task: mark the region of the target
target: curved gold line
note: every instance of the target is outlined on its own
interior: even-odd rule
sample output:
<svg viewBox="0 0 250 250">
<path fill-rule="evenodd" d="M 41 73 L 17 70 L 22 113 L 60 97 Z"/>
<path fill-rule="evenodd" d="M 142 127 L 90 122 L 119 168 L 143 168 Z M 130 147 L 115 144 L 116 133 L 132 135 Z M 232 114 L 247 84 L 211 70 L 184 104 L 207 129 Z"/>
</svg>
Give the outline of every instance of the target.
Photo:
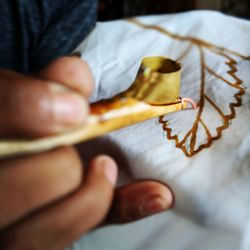
<svg viewBox="0 0 250 250">
<path fill-rule="evenodd" d="M 212 138 L 212 136 L 208 128 L 204 122 L 203 119 L 200 119 L 200 122 L 205 130 L 207 135 L 208 140 L 211 140 Z"/>
<path fill-rule="evenodd" d="M 219 114 L 224 121 L 224 117 L 225 117 L 222 111 L 206 94 L 204 95 L 206 100 L 210 103 Z"/>
<path fill-rule="evenodd" d="M 190 51 L 191 50 L 193 46 L 191 42 L 190 44 L 186 50 L 184 50 L 184 52 L 175 60 L 179 62 L 180 61 L 187 56 Z"/>
<path fill-rule="evenodd" d="M 205 100 L 204 100 L 205 82 L 205 66 L 204 68 L 205 62 L 204 53 L 201 47 L 199 45 L 198 47 L 200 55 L 200 59 L 201 75 L 201 80 L 200 97 L 199 112 L 198 112 L 196 120 L 193 127 L 194 128 L 192 132 L 191 142 L 190 146 L 191 150 L 192 153 L 194 150 L 194 149 L 196 142 L 196 136 L 200 119 L 204 109 Z"/>
<path fill-rule="evenodd" d="M 206 65 L 206 70 L 212 75 L 221 80 L 232 87 L 238 89 L 242 90 L 243 89 L 239 84 L 238 85 L 236 81 L 236 83 L 232 83 L 221 76 L 219 75 L 210 68 L 207 66 Z"/>
<path fill-rule="evenodd" d="M 189 41 L 194 44 L 208 48 L 212 50 L 217 50 L 217 53 L 221 53 L 226 52 L 230 54 L 232 54 L 244 60 L 250 60 L 250 54 L 249 56 L 245 56 L 235 51 L 222 47 L 218 46 L 208 42 L 195 37 L 189 36 L 182 36 L 171 32 L 159 26 L 155 25 L 148 25 L 141 22 L 138 19 L 134 18 L 128 18 L 130 19 L 125 19 L 125 20 L 142 28 L 146 29 L 150 29 L 155 30 L 161 33 L 181 41 Z"/>
<path fill-rule="evenodd" d="M 237 52 L 223 47 L 219 47 L 219 46 L 214 45 L 211 47 L 211 51 L 212 51 L 217 54 L 219 54 L 223 56 L 228 58 L 229 59 L 230 57 L 226 54 L 224 52 L 231 54 L 240 58 L 243 60 L 250 60 L 250 56 L 245 56 Z M 231 58 L 233 61 L 234 59 Z"/>
</svg>

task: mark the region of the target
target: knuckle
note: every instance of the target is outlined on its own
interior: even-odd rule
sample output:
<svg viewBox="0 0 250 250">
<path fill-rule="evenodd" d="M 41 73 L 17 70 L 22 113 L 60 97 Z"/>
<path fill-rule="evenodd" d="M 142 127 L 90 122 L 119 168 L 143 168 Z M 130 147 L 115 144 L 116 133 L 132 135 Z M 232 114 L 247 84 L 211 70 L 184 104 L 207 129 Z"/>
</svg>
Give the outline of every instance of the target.
<svg viewBox="0 0 250 250">
<path fill-rule="evenodd" d="M 98 221 L 98 222 L 103 219 L 107 212 L 111 204 L 112 192 L 109 187 L 106 186 L 108 185 L 103 185 L 95 188 L 91 187 L 88 188 L 85 195 L 86 203 L 88 207 L 96 221 Z"/>
<path fill-rule="evenodd" d="M 93 226 L 94 226 L 103 220 L 107 213 L 109 205 L 107 201 L 108 200 L 99 195 L 97 197 L 90 193 L 88 194 L 86 194 L 85 201 L 86 206 L 88 209 L 88 211 L 91 211 L 91 217 L 93 221 Z"/>
<path fill-rule="evenodd" d="M 61 57 L 56 59 L 49 64 L 46 69 L 43 70 L 43 74 L 49 76 L 53 73 L 57 75 L 60 79 L 64 77 L 66 75 L 70 75 L 74 74 L 75 70 L 74 65 L 75 60 L 74 58 L 66 57 Z M 63 67 L 63 72 L 62 70 Z"/>
<path fill-rule="evenodd" d="M 90 96 L 94 89 L 95 85 L 94 80 L 91 69 L 88 63 L 82 60 L 81 61 L 81 66 L 82 70 L 80 71 L 84 76 L 83 80 L 84 79 L 85 79 L 84 90 L 87 96 Z"/>
<path fill-rule="evenodd" d="M 63 156 L 59 159 L 61 164 L 57 164 L 56 168 L 55 166 L 55 171 L 59 173 L 57 176 L 58 176 L 57 182 L 58 186 L 59 189 L 63 189 L 64 192 L 68 192 L 73 191 L 79 187 L 81 183 L 82 180 L 83 170 L 82 164 L 78 155 L 76 151 L 73 147 L 65 147 L 57 150 L 61 150 L 60 155 Z"/>
<path fill-rule="evenodd" d="M 39 207 L 44 204 L 48 204 L 56 200 L 58 200 L 74 191 L 80 186 L 82 177 L 82 167 L 77 155 L 74 150 L 69 147 L 62 148 L 56 149 L 48 153 L 44 153 L 40 158 L 33 159 L 41 162 L 37 165 L 38 168 L 35 175 L 36 189 L 29 189 L 23 190 L 22 199 L 20 202 L 25 211 L 29 211 L 31 209 Z M 35 181 L 33 180 L 31 183 Z"/>
<path fill-rule="evenodd" d="M 39 81 L 34 79 L 18 79 L 18 81 L 13 83 L 9 85 L 5 89 L 5 94 L 0 96 L 0 102 L 2 103 L 4 110 L 4 118 L 8 130 L 18 135 L 24 135 L 22 134 L 33 136 L 37 134 L 40 135 L 39 132 L 44 130 L 48 128 L 51 118 L 49 114 L 49 98 L 47 86 Z"/>
<path fill-rule="evenodd" d="M 86 62 L 79 58 L 75 57 L 61 57 L 56 63 L 55 61 L 55 65 L 63 65 L 64 71 L 62 72 L 63 76 L 62 78 L 67 79 L 68 79 L 69 83 L 73 79 L 74 79 L 76 88 L 81 90 L 86 96 L 90 96 L 94 88 L 94 81 L 90 67 L 87 62 Z M 57 68 L 60 69 L 60 72 L 62 66 Z"/>
</svg>

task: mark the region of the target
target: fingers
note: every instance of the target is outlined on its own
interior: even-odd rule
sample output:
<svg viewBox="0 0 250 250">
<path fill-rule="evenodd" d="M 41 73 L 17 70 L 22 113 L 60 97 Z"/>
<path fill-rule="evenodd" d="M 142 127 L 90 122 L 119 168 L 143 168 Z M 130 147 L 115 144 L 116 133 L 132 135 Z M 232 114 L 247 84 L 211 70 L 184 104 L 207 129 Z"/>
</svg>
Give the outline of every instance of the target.
<svg viewBox="0 0 250 250">
<path fill-rule="evenodd" d="M 136 182 L 123 187 L 118 188 L 115 192 L 114 201 L 111 209 L 107 219 L 107 223 L 123 223 L 135 221 L 154 214 L 165 211 L 172 207 L 174 202 L 173 192 L 165 185 L 161 183 L 154 181 L 139 181 L 141 182 Z"/>
<path fill-rule="evenodd" d="M 40 73 L 40 78 L 36 77 L 26 76 L 13 72 L 5 70 L 0 70 L 0 137 L 11 137 L 16 136 L 31 137 L 41 137 L 59 133 L 85 123 L 88 113 L 88 104 L 86 99 L 92 90 L 93 86 L 93 79 L 89 68 L 86 63 L 77 58 L 71 58 L 61 58 L 52 63 Z"/>
<path fill-rule="evenodd" d="M 1 182 L 0 197 L 1 210 L 0 219 L 0 228 L 10 224 L 39 208 L 61 198 L 75 190 L 80 186 L 82 179 L 82 165 L 77 153 L 72 147 L 65 147 L 48 152 L 36 155 L 9 160 L 1 161 L 0 164 L 0 184 Z"/>
<path fill-rule="evenodd" d="M 12 249 L 13 245 L 17 245 L 19 250 L 28 249 L 62 249 L 68 245 L 89 230 L 101 222 L 108 212 L 111 202 L 113 194 L 113 190 L 117 174 L 117 168 L 115 162 L 107 156 L 100 156 L 92 162 L 84 183 L 79 191 L 69 197 L 46 209 L 30 217 L 25 221 L 21 223 L 14 228 L 10 228 L 9 230 L 2 233 L 0 240 L 3 249 Z"/>
<path fill-rule="evenodd" d="M 51 63 L 43 70 L 38 75 L 46 79 L 61 83 L 65 86 L 74 90 L 81 93 L 84 97 L 89 97 L 93 90 L 94 86 L 94 80 L 92 75 L 91 70 L 88 64 L 82 60 L 76 57 L 61 57 Z"/>
</svg>

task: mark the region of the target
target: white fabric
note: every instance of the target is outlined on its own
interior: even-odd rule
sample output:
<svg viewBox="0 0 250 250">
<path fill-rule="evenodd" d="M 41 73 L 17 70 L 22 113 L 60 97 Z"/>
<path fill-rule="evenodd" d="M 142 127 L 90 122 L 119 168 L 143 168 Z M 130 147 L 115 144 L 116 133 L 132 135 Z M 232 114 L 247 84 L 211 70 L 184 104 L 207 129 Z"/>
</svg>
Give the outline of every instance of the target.
<svg viewBox="0 0 250 250">
<path fill-rule="evenodd" d="M 243 80 L 243 84 L 246 89 L 242 106 L 236 109 L 237 116 L 223 133 L 222 138 L 214 142 L 210 148 L 203 150 L 191 158 L 187 158 L 181 150 L 176 148 L 173 142 L 167 140 L 160 125 L 156 123 L 155 119 L 114 132 L 105 136 L 120 148 L 127 159 L 131 174 L 128 179 L 152 178 L 166 182 L 172 187 L 176 196 L 176 204 L 174 210 L 132 224 L 106 227 L 95 231 L 84 237 L 74 245 L 74 249 L 95 250 L 184 250 L 217 250 L 250 250 L 250 92 L 250 62 L 233 56 L 238 62 L 237 66 L 239 70 L 237 76 Z M 109 97 L 129 87 L 134 79 L 142 58 L 146 56 L 160 55 L 177 59 L 187 47 L 188 43 L 184 43 L 165 36 L 154 30 L 146 30 L 125 21 L 113 21 L 115 22 L 99 23 L 96 28 L 91 34 L 78 48 L 91 66 L 96 82 L 96 90 L 91 101 Z M 209 11 L 197 11 L 179 14 L 145 17 L 138 18 L 142 22 L 148 24 L 156 24 L 182 36 L 193 36 L 217 45 L 240 53 L 245 56 L 250 55 L 250 22 Z M 194 46 L 183 61 L 182 86 L 182 96 L 187 96 L 199 101 L 199 87 L 200 73 L 198 49 Z M 217 80 L 211 76 L 207 76 L 207 93 L 216 100 L 218 105 L 225 113 L 229 112 L 228 105 L 232 100 L 236 90 L 228 85 L 219 84 Z M 188 129 L 196 111 L 184 111 L 167 117 L 170 121 L 173 129 L 180 134 Z M 205 49 L 207 64 L 217 73 L 232 81 L 226 72 L 230 69 L 224 64 L 225 60 Z M 220 125 L 220 121 L 214 116 L 215 111 L 207 105 L 203 115 L 212 133 L 216 133 L 216 127 Z M 204 143 L 204 133 L 200 132 L 198 136 L 198 143 Z"/>
</svg>

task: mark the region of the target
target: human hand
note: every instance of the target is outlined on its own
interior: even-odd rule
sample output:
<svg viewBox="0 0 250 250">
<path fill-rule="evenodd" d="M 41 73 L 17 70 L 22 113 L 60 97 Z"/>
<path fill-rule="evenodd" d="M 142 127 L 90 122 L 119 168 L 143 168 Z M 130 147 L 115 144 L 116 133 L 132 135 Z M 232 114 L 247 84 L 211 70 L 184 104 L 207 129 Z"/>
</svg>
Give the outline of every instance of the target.
<svg viewBox="0 0 250 250">
<path fill-rule="evenodd" d="M 171 191 L 163 184 L 152 181 L 138 182 L 114 189 L 117 176 L 117 166 L 113 159 L 103 155 L 95 157 L 91 162 L 87 172 L 84 177 L 83 162 L 80 158 L 79 153 L 72 147 L 63 147 L 48 152 L 22 157 L 0 160 L 0 249 L 49 249 L 53 250 L 62 249 L 69 245 L 80 236 L 102 223 L 118 223 L 129 222 L 167 209 L 172 206 L 173 198 Z M 18 136 L 23 137 L 40 137 L 63 132 L 75 126 L 81 125 L 87 117 L 88 111 L 87 99 L 93 88 L 93 79 L 88 65 L 77 58 L 62 58 L 53 62 L 37 76 L 25 76 L 12 72 L 4 70 L 0 72 L 0 137 Z"/>
</svg>

